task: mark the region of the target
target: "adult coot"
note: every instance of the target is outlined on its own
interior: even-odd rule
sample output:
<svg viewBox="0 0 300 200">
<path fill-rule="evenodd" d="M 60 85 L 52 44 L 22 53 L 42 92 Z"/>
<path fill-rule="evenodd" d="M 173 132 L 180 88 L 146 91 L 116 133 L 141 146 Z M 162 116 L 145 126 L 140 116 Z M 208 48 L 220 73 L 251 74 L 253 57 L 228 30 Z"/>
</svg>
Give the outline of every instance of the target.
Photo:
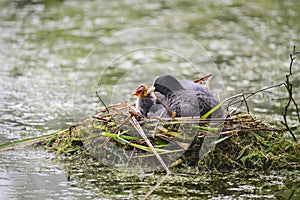
<svg viewBox="0 0 300 200">
<path fill-rule="evenodd" d="M 171 113 L 176 113 L 176 117 L 187 116 L 201 116 L 205 114 L 220 103 L 214 96 L 211 91 L 207 88 L 191 81 L 184 80 L 180 82 L 174 77 L 170 75 L 163 75 L 165 76 L 160 76 L 156 78 L 152 87 L 154 87 L 149 90 L 152 91 L 158 92 L 167 99 L 165 100 L 167 107 Z M 216 111 L 210 117 L 223 117 L 223 112 L 224 114 L 222 107 Z"/>
</svg>

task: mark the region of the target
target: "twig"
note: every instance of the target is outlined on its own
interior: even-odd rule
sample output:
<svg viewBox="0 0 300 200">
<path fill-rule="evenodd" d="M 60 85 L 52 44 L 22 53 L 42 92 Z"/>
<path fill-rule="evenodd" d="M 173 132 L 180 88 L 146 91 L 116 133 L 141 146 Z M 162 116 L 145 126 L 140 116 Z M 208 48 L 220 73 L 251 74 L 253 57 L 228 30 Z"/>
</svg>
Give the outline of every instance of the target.
<svg viewBox="0 0 300 200">
<path fill-rule="evenodd" d="M 156 95 L 155 92 L 152 92 L 152 93 L 159 102 L 160 102 L 167 112 L 167 113 L 171 118 L 172 114 L 171 111 L 170 111 L 163 101 L 162 102 L 161 98 Z"/>
<path fill-rule="evenodd" d="M 208 75 L 203 77 L 193 80 L 193 82 L 201 84 L 203 84 L 204 81 L 210 79 L 212 76 L 212 74 L 210 74 Z"/>
<path fill-rule="evenodd" d="M 249 95 L 245 97 L 247 98 L 245 99 L 247 99 L 256 94 L 260 92 L 261 92 L 272 89 L 278 87 L 282 87 L 280 86 L 285 85 L 285 83 L 281 83 L 276 85 L 271 86 L 258 90 L 254 92 L 248 93 L 244 93 L 245 95 Z"/>
<path fill-rule="evenodd" d="M 243 100 L 244 103 L 245 101 L 245 105 L 247 110 L 248 115 L 250 112 L 250 110 L 246 99 L 244 93 L 242 96 Z"/>
<path fill-rule="evenodd" d="M 289 97 L 288 96 L 288 101 L 285 107 L 283 112 L 282 113 L 284 121 L 282 122 L 281 122 L 287 129 L 293 138 L 296 143 L 297 141 L 297 140 L 293 132 L 290 128 L 287 121 L 287 115 L 289 108 L 290 104 L 292 103 L 295 105 L 299 122 L 300 122 L 299 111 L 298 112 L 298 107 L 293 97 L 293 85 L 294 84 L 290 83 L 289 77 L 293 75 L 292 70 L 293 63 L 296 58 L 294 55 L 298 54 L 295 49 L 296 49 L 295 45 L 293 51 L 290 55 L 289 53 L 290 59 L 289 72 L 290 73 L 286 74 L 285 87 L 287 90 Z"/>
<path fill-rule="evenodd" d="M 157 123 L 156 123 L 152 137 L 155 138 L 156 132 L 160 121 L 158 120 L 157 119 Z M 162 118 L 163 113 L 162 111 L 159 117 L 160 118 Z"/>
<path fill-rule="evenodd" d="M 234 105 L 238 103 L 240 103 L 240 104 L 236 110 L 235 109 L 234 114 L 242 104 L 244 102 L 245 102 L 246 108 L 249 114 L 249 110 L 248 103 L 247 104 L 246 99 L 249 97 L 245 97 L 245 93 L 241 93 L 236 95 L 235 95 L 228 98 L 224 100 L 224 104 L 225 102 L 229 102 L 227 106 L 228 107 Z M 238 97 L 242 97 L 242 100 L 240 100 L 236 102 L 234 102 Z"/>
<path fill-rule="evenodd" d="M 143 122 L 146 123 L 150 123 L 162 121 L 163 122 L 171 122 L 175 124 L 176 123 L 199 123 L 203 124 L 208 123 L 221 122 L 226 121 L 230 121 L 234 120 L 230 118 L 223 119 L 225 118 L 218 118 L 202 119 L 198 117 L 183 117 L 167 118 L 163 118 L 153 117 Z"/>
<path fill-rule="evenodd" d="M 118 134 L 118 132 L 124 124 L 125 124 L 131 119 L 131 115 L 130 115 L 126 117 L 116 128 L 113 132 L 116 134 L 117 132 Z"/>
<path fill-rule="evenodd" d="M 105 108 L 108 113 L 109 113 L 109 109 L 108 108 L 102 99 L 99 95 L 97 91 L 96 90 L 96 94 L 98 98 Z"/>
<path fill-rule="evenodd" d="M 132 116 L 131 121 L 134 123 L 132 123 L 134 127 L 138 132 L 147 144 L 154 154 L 163 167 L 167 173 L 168 174 L 166 175 L 171 174 L 171 172 L 168 168 L 164 161 L 163 160 L 157 152 L 147 137 L 140 125 L 134 116 Z"/>
<path fill-rule="evenodd" d="M 249 114 L 249 108 L 247 103 L 246 100 L 252 96 L 258 93 L 262 92 L 285 85 L 285 83 L 282 83 L 278 84 L 264 88 L 261 89 L 254 92 L 242 93 L 238 94 L 228 98 L 228 99 L 225 100 L 227 101 L 232 100 L 228 103 L 228 107 L 236 104 L 241 104 L 238 107 L 233 113 L 241 106 L 244 101 L 245 103 L 245 105 L 248 112 Z M 237 97 L 238 97 L 240 96 L 244 99 L 242 100 L 241 100 L 234 102 Z M 300 119 L 299 117 L 299 121 L 300 123 Z"/>
<path fill-rule="evenodd" d="M 296 108 L 296 111 L 299 123 L 300 123 L 300 114 L 297 103 L 296 103 L 294 99 L 292 99 L 293 102 Z"/>
<path fill-rule="evenodd" d="M 285 129 L 272 128 L 264 127 L 258 127 L 256 128 L 246 128 L 236 129 L 224 131 L 219 133 L 221 135 L 231 134 L 232 133 L 246 131 L 272 131 L 276 132 L 285 131 Z"/>
</svg>

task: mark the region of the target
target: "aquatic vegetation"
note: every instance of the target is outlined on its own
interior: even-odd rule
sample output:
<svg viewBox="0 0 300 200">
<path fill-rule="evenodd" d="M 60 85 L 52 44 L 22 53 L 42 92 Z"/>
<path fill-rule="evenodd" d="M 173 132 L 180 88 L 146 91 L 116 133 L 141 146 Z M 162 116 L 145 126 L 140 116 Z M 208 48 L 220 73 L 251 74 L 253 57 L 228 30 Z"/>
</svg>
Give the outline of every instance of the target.
<svg viewBox="0 0 300 200">
<path fill-rule="evenodd" d="M 224 171 L 240 169 L 253 169 L 260 170 L 283 169 L 299 169 L 300 165 L 300 143 L 295 141 L 288 135 L 285 127 L 272 125 L 258 119 L 246 113 L 237 113 L 224 119 L 211 119 L 191 118 L 187 117 L 183 118 L 158 118 L 152 119 L 144 118 L 131 110 L 129 104 L 123 103 L 117 105 L 108 107 L 109 113 L 104 109 L 89 119 L 84 120 L 76 125 L 69 127 L 69 129 L 55 135 L 51 138 L 47 139 L 46 146 L 48 150 L 59 154 L 72 155 L 87 155 L 106 165 L 123 166 L 133 166 L 140 165 L 149 168 L 159 168 L 160 166 L 152 150 L 141 137 L 132 125 L 131 118 L 136 118 L 151 142 L 155 150 L 169 167 L 182 169 L 190 167 L 197 167 L 201 170 L 213 170 Z M 211 143 L 203 143 L 205 137 L 213 139 Z M 200 155 L 203 150 L 204 148 L 206 153 Z"/>
</svg>

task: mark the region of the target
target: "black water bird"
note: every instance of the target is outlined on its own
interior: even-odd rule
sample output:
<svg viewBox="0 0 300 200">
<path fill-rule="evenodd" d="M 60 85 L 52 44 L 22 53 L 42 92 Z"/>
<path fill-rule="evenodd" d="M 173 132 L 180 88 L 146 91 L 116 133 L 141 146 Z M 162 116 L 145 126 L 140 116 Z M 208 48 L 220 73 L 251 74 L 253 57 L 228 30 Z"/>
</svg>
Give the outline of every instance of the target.
<svg viewBox="0 0 300 200">
<path fill-rule="evenodd" d="M 169 113 L 176 113 L 176 117 L 193 116 L 201 116 L 207 113 L 213 108 L 219 104 L 219 102 L 209 89 L 203 86 L 192 81 L 184 80 L 179 81 L 174 77 L 170 75 L 163 75 L 165 76 L 160 76 L 156 78 L 152 87 L 147 91 L 153 91 L 159 93 L 166 98 L 165 102 Z M 208 117 L 223 117 L 224 112 L 222 108 L 220 108 Z"/>
</svg>

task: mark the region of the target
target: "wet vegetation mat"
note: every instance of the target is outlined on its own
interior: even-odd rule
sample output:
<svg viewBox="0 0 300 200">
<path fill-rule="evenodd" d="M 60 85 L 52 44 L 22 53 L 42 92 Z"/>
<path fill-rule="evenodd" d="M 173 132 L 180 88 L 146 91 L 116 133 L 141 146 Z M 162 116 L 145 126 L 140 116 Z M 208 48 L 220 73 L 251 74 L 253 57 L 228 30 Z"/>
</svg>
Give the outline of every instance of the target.
<svg viewBox="0 0 300 200">
<path fill-rule="evenodd" d="M 131 105 L 124 103 L 120 104 L 108 107 L 91 118 L 83 121 L 47 139 L 46 146 L 48 150 L 59 154 L 72 155 L 84 155 L 98 160 L 105 165 L 116 167 L 120 167 L 124 166 L 128 167 L 141 166 L 145 169 L 153 169 L 168 168 L 184 169 L 190 167 L 197 167 L 201 170 L 213 170 L 254 169 L 264 170 L 277 169 L 300 169 L 300 143 L 292 140 L 285 127 L 273 126 L 250 115 L 245 113 L 236 113 L 224 119 L 207 119 L 187 117 L 177 118 L 145 118 L 135 112 Z M 292 127 L 296 135 L 299 135 L 299 129 Z M 147 139 L 143 138 L 144 133 Z"/>
</svg>

